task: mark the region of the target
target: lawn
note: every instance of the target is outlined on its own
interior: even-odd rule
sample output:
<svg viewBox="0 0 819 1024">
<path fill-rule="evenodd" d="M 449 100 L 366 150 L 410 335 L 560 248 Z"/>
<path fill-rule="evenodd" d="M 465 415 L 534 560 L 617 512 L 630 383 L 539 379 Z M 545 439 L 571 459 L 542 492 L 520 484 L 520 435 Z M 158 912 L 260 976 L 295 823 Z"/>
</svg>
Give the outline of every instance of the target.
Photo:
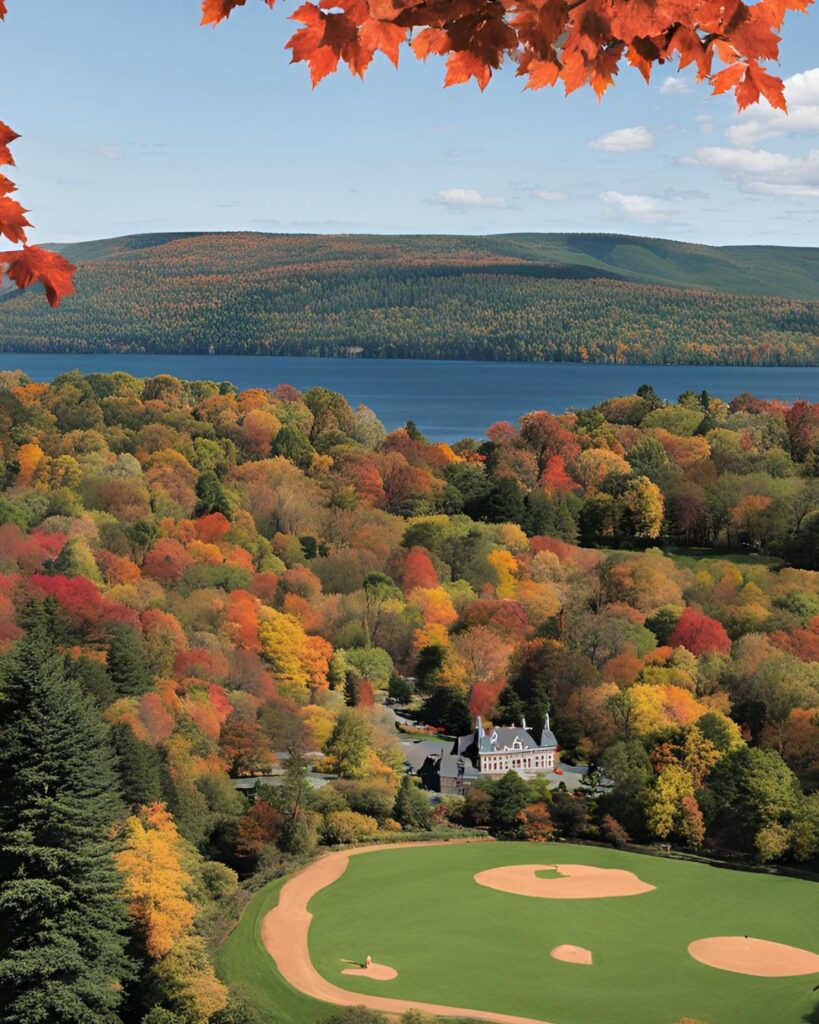
<svg viewBox="0 0 819 1024">
<path fill-rule="evenodd" d="M 750 552 L 745 553 L 716 548 L 701 548 L 667 547 L 662 549 L 664 554 L 681 566 L 695 569 L 699 568 L 704 560 L 719 561 L 724 561 L 739 565 L 762 566 L 771 569 L 778 569 L 784 564 L 781 559 Z"/>
<path fill-rule="evenodd" d="M 711 1024 L 801 1024 L 819 1019 L 814 989 L 819 977 L 758 978 L 712 969 L 693 960 L 686 951 L 691 940 L 709 936 L 747 934 L 819 952 L 819 886 L 812 882 L 569 844 L 496 843 L 382 851 L 353 857 L 343 878 L 312 898 L 310 943 L 313 962 L 324 977 L 352 991 L 523 1015 L 560 1024 L 672 1024 L 684 1015 Z M 513 863 L 575 863 L 630 870 L 657 890 L 637 896 L 583 900 L 535 899 L 492 890 L 473 883 L 475 872 Z M 398 979 L 384 983 L 341 975 L 344 959 L 361 960 L 368 956 L 399 971 Z M 595 960 L 591 967 L 557 962 L 548 955 L 552 947 L 566 943 L 591 949 Z"/>
</svg>

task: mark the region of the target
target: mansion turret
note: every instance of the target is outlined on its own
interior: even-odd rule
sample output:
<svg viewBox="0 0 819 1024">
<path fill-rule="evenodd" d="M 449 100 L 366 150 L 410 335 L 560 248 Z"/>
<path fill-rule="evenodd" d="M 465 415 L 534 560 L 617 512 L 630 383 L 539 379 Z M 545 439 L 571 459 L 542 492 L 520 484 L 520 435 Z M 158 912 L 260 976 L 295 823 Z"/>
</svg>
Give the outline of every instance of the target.
<svg viewBox="0 0 819 1024">
<path fill-rule="evenodd" d="M 520 726 L 484 727 L 480 715 L 476 719 L 474 731 L 457 739 L 450 753 L 428 758 L 419 773 L 428 787 L 446 794 L 462 794 L 478 778 L 498 778 L 510 771 L 515 771 L 525 779 L 553 774 L 557 765 L 557 740 L 550 727 L 550 719 L 547 713 L 544 726 L 539 736 L 531 731 L 523 718 Z"/>
</svg>

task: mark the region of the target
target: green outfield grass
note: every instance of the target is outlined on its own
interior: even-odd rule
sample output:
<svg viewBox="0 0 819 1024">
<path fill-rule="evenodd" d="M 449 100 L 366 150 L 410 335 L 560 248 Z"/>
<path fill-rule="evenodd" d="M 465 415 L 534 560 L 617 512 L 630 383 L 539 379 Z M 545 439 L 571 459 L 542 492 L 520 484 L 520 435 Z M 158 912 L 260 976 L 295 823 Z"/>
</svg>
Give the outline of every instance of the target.
<svg viewBox="0 0 819 1024">
<path fill-rule="evenodd" d="M 521 1015 L 561 1024 L 672 1024 L 684 1015 L 711 1024 L 799 1024 L 816 1021 L 819 975 L 774 979 L 738 975 L 700 965 L 686 953 L 691 940 L 709 936 L 747 934 L 819 952 L 819 886 L 814 882 L 568 844 L 496 843 L 392 850 L 353 857 L 343 878 L 312 899 L 311 956 L 321 975 L 348 990 Z M 501 893 L 473 883 L 477 871 L 513 863 L 575 863 L 629 869 L 657 890 L 638 896 L 582 900 L 546 900 Z M 341 975 L 345 959 L 362 960 L 368 955 L 400 972 L 396 981 L 382 983 Z M 595 965 L 588 967 L 556 962 L 548 954 L 554 946 L 566 943 L 592 950 Z M 265 957 L 257 942 L 247 943 L 247 955 Z"/>
</svg>

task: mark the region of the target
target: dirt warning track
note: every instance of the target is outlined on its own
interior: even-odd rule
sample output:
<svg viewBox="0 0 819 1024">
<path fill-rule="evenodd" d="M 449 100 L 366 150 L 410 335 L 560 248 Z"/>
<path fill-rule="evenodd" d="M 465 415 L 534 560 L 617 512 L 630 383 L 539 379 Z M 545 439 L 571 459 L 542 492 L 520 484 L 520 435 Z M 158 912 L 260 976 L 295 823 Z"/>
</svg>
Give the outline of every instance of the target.
<svg viewBox="0 0 819 1024">
<path fill-rule="evenodd" d="M 363 1006 L 386 1013 L 399 1014 L 412 1009 L 450 1018 L 466 1017 L 498 1024 L 550 1024 L 545 1020 L 498 1013 L 472 1008 L 455 1007 L 348 991 L 323 978 L 312 964 L 309 953 L 308 934 L 312 916 L 307 909 L 310 898 L 342 877 L 352 856 L 375 851 L 388 853 L 391 849 L 452 844 L 431 842 L 427 843 L 402 843 L 389 846 L 373 846 L 331 853 L 315 861 L 288 880 L 281 889 L 278 905 L 264 917 L 261 927 L 261 937 L 264 945 L 285 980 L 296 989 L 315 999 L 339 1006 Z"/>
</svg>

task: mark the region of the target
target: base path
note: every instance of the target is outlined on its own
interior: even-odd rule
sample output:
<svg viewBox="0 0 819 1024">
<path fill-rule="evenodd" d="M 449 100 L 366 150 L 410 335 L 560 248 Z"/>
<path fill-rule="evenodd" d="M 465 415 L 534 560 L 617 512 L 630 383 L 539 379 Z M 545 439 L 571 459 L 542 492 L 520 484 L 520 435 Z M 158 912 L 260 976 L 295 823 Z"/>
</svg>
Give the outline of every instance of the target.
<svg viewBox="0 0 819 1024">
<path fill-rule="evenodd" d="M 483 886 L 508 893 L 538 898 L 561 899 L 582 899 L 630 896 L 651 892 L 655 887 L 643 882 L 632 872 L 626 870 L 601 868 L 593 866 L 568 864 L 552 865 L 535 864 L 531 865 L 516 865 L 491 869 L 474 874 L 474 881 Z M 559 872 L 558 877 L 540 877 L 538 873 L 551 870 Z"/>
<path fill-rule="evenodd" d="M 264 917 L 261 927 L 262 942 L 285 980 L 299 991 L 315 999 L 340 1006 L 362 1006 L 389 1014 L 398 1014 L 413 1010 L 451 1018 L 469 1018 L 501 1024 L 550 1024 L 542 1020 L 498 1013 L 472 1008 L 463 1008 L 352 992 L 337 986 L 323 978 L 312 964 L 309 953 L 308 934 L 312 916 L 306 909 L 312 896 L 342 877 L 352 856 L 376 851 L 386 854 L 392 849 L 425 846 L 452 845 L 461 842 L 400 843 L 389 846 L 373 846 L 331 853 L 313 862 L 289 879 L 282 887 L 278 905 Z"/>
<path fill-rule="evenodd" d="M 808 950 L 776 942 L 741 936 L 727 936 L 699 939 L 688 945 L 688 952 L 696 960 L 708 966 L 727 971 L 761 977 L 789 977 L 819 973 L 819 955 Z"/>
</svg>

